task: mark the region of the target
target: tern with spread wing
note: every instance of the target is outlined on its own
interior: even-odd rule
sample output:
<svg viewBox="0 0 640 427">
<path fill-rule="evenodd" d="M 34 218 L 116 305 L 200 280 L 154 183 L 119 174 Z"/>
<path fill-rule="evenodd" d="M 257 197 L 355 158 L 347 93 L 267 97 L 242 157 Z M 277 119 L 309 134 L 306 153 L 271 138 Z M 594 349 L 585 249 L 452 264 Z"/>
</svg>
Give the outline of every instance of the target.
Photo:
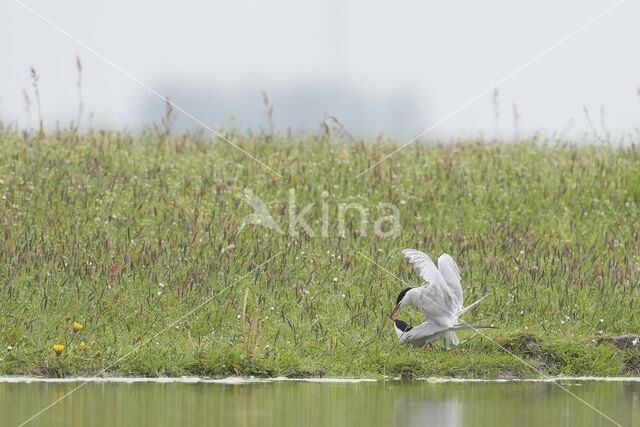
<svg viewBox="0 0 640 427">
<path fill-rule="evenodd" d="M 402 306 L 409 305 L 416 306 L 423 314 L 428 321 L 419 326 L 426 325 L 445 328 L 436 333 L 443 339 L 446 348 L 461 343 L 455 333 L 458 324 L 458 319 L 461 315 L 480 302 L 481 299 L 463 309 L 463 297 L 460 271 L 456 263 L 450 255 L 444 254 L 439 257 L 437 268 L 429 256 L 422 252 L 412 249 L 406 249 L 401 252 L 414 267 L 427 284 L 417 288 L 406 288 L 398 295 L 392 317 Z"/>
</svg>

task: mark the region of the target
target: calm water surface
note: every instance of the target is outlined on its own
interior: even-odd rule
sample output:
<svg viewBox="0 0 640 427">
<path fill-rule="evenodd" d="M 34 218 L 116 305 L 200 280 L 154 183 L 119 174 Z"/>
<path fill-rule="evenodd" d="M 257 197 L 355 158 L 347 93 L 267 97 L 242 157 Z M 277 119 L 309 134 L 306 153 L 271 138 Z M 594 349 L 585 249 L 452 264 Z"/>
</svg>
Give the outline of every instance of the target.
<svg viewBox="0 0 640 427">
<path fill-rule="evenodd" d="M 89 383 L 32 421 L 29 426 L 147 426 L 170 425 L 195 426 L 199 425 L 244 426 L 412 426 L 608 426 L 613 424 L 570 394 L 552 383 L 517 382 L 501 383 L 431 383 L 424 381 L 406 383 L 395 381 L 367 383 L 315 383 L 286 381 L 235 385 L 204 383 Z M 640 383 L 566 380 L 560 383 L 573 393 L 625 426 L 640 426 Z M 0 383 L 0 425 L 15 426 L 26 420 L 44 407 L 75 387 L 80 383 Z"/>
</svg>

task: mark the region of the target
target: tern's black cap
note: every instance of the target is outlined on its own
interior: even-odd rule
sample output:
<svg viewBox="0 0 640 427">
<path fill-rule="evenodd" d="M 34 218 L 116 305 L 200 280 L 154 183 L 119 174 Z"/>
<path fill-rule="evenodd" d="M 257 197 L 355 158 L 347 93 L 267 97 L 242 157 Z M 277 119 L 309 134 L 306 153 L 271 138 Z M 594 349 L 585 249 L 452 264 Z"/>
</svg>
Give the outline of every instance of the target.
<svg viewBox="0 0 640 427">
<path fill-rule="evenodd" d="M 395 319 L 395 324 L 397 328 L 404 332 L 407 332 L 411 330 L 412 328 L 413 327 L 409 327 L 407 323 L 401 320 Z"/>
<path fill-rule="evenodd" d="M 398 296 L 396 301 L 396 305 L 399 305 L 401 301 L 404 297 L 407 292 L 412 289 L 413 289 L 412 287 L 408 287 L 400 292 Z"/>
</svg>

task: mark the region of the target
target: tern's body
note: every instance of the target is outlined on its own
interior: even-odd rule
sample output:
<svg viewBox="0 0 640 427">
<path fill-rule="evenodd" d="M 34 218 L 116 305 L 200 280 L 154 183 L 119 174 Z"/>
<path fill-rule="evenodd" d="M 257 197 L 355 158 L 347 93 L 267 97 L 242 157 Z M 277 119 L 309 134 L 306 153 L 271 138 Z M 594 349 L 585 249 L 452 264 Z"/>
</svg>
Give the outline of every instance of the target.
<svg viewBox="0 0 640 427">
<path fill-rule="evenodd" d="M 452 311 L 447 305 L 441 295 L 434 295 L 434 289 L 430 289 L 429 284 L 421 287 L 411 289 L 407 291 L 403 299 L 402 306 L 408 305 L 412 305 L 418 308 L 427 320 L 431 321 L 433 324 L 443 326 L 452 326 L 455 322 L 455 318 L 451 315 Z"/>
<path fill-rule="evenodd" d="M 409 327 L 405 322 L 396 319 L 392 319 L 394 323 L 394 328 L 401 343 L 405 343 L 413 346 L 417 346 L 421 347 L 427 344 L 430 344 L 440 339 L 446 338 L 446 335 L 458 330 L 475 329 L 494 329 L 494 326 L 473 326 L 465 323 L 448 326 L 435 325 L 429 322 L 425 322 L 415 327 Z"/>
</svg>

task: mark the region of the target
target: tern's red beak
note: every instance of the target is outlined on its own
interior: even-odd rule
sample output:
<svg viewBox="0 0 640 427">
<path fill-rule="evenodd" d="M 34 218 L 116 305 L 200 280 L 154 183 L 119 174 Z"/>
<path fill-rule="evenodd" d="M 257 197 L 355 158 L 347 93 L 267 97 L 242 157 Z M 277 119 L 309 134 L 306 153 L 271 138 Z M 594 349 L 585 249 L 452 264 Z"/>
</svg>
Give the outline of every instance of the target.
<svg viewBox="0 0 640 427">
<path fill-rule="evenodd" d="M 395 321 L 395 320 L 393 316 L 392 315 L 388 315 L 386 316 L 390 318 L 389 319 L 393 321 L 394 323 Z"/>
<path fill-rule="evenodd" d="M 394 310 L 393 308 L 392 316 L 395 315 L 395 314 L 398 310 L 400 307 L 400 305 L 396 305 L 398 306 L 395 306 Z"/>
</svg>

